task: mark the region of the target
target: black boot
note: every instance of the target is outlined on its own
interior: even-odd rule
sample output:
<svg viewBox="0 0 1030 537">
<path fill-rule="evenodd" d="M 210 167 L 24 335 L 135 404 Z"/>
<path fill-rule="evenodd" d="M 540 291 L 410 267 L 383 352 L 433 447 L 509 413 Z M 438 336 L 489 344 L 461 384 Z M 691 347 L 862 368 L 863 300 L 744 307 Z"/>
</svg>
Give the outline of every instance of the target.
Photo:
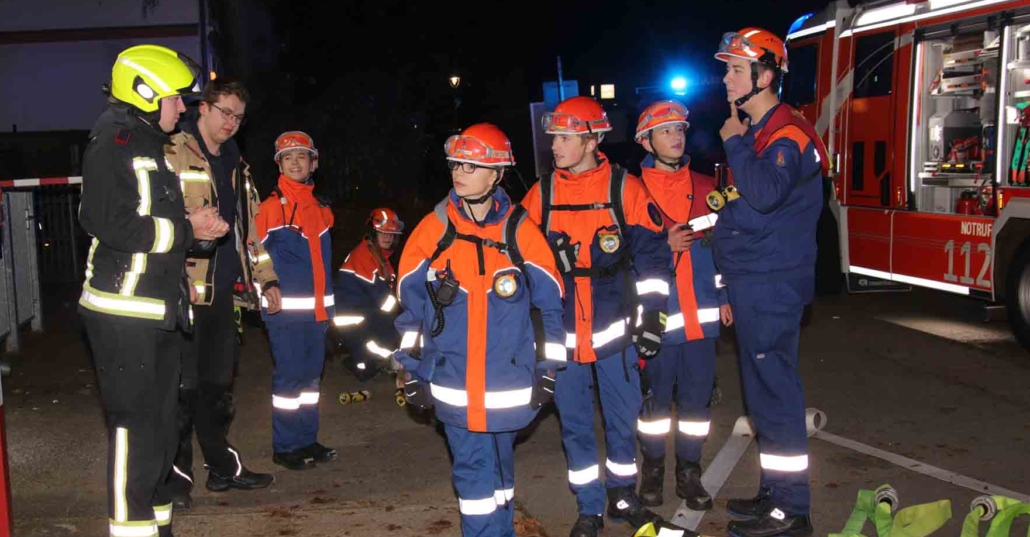
<svg viewBox="0 0 1030 537">
<path fill-rule="evenodd" d="M 639 497 L 644 506 L 661 506 L 663 502 L 664 475 L 665 473 L 665 461 L 664 457 L 656 458 L 649 458 L 645 456 L 643 460 L 640 475 L 640 482 Z"/>
<path fill-rule="evenodd" d="M 190 509 L 192 505 L 191 493 L 194 480 L 192 468 L 193 464 L 193 450 L 192 452 L 194 422 L 193 418 L 196 408 L 197 394 L 196 390 L 180 388 L 177 415 L 177 423 L 178 445 L 173 467 L 166 480 L 167 489 L 171 497 L 174 508 L 186 510 Z"/>
<path fill-rule="evenodd" d="M 216 492 L 222 492 L 230 489 L 251 490 L 263 488 L 270 486 L 274 481 L 274 476 L 270 474 L 256 473 L 249 471 L 244 467 L 239 471 L 239 475 L 232 473 L 225 475 L 220 475 L 214 471 L 209 471 L 206 487 L 209 491 Z"/>
<path fill-rule="evenodd" d="M 806 515 L 788 515 L 783 511 L 777 508 L 773 508 L 759 518 L 747 520 L 738 520 L 730 522 L 727 529 L 730 534 L 735 537 L 807 537 L 813 533 L 810 517 Z"/>
<path fill-rule="evenodd" d="M 746 499 L 730 499 L 727 503 L 727 510 L 730 515 L 738 518 L 749 519 L 753 519 L 761 517 L 769 512 L 773 508 L 770 497 L 770 492 L 762 488 L 754 498 Z"/>
<path fill-rule="evenodd" d="M 285 467 L 290 470 L 300 470 L 313 469 L 316 465 L 313 457 L 301 449 L 285 452 L 275 452 L 273 455 L 273 461 L 274 463 Z"/>
<path fill-rule="evenodd" d="M 316 463 L 327 463 L 337 459 L 338 453 L 336 449 L 327 447 L 317 442 L 300 449 L 305 453 L 312 458 L 313 458 Z"/>
<path fill-rule="evenodd" d="M 580 514 L 570 532 L 570 537 L 598 537 L 598 531 L 604 527 L 603 517 L 600 515 L 588 515 Z"/>
<path fill-rule="evenodd" d="M 609 518 L 615 522 L 628 522 L 635 530 L 648 523 L 661 520 L 660 516 L 645 508 L 640 499 L 630 485 L 625 487 L 609 488 L 607 492 L 609 503 L 607 513 Z"/>
<path fill-rule="evenodd" d="M 699 464 L 677 456 L 676 473 L 676 493 L 678 497 L 684 500 L 689 509 L 697 511 L 708 511 L 714 506 L 711 496 L 705 489 L 701 482 L 702 471 Z"/>
</svg>

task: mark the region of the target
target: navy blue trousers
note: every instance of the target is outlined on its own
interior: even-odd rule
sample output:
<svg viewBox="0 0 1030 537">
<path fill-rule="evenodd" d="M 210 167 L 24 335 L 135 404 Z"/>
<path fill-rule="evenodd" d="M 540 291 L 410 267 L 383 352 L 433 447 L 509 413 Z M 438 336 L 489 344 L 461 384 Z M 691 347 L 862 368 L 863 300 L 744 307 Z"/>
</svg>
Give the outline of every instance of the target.
<svg viewBox="0 0 1030 537">
<path fill-rule="evenodd" d="M 273 428 L 273 447 L 275 452 L 288 452 L 310 445 L 316 441 L 319 425 L 318 411 L 319 393 L 319 384 L 325 356 L 325 341 L 327 322 L 307 322 L 281 326 L 269 326 L 268 330 L 275 363 L 272 380 L 273 406 L 272 420 Z"/>
<path fill-rule="evenodd" d="M 470 431 L 466 428 L 445 424 L 444 428 L 454 461 L 452 472 L 454 486 L 458 494 L 462 537 L 516 537 L 513 523 L 514 509 L 514 450 L 515 432 L 482 433 Z"/>
<path fill-rule="evenodd" d="M 649 459 L 665 457 L 666 439 L 671 430 L 676 429 L 675 449 L 677 457 L 696 463 L 700 460 L 703 446 L 710 428 L 710 402 L 715 373 L 716 342 L 714 338 L 686 342 L 678 345 L 663 346 L 658 356 L 648 361 L 644 368 L 653 392 L 653 399 L 645 404 L 638 423 L 638 430 L 642 454 Z M 672 405 L 675 390 L 677 421 L 672 420 Z"/>
<path fill-rule="evenodd" d="M 736 325 L 740 369 L 747 411 L 756 429 L 761 465 L 761 489 L 770 494 L 775 505 L 789 514 L 808 514 L 810 505 L 807 439 L 803 390 L 799 373 L 799 358 L 798 353 L 801 318 L 804 306 L 811 298 L 811 280 L 806 279 L 798 281 L 763 283 L 734 282 L 727 287 Z"/>
</svg>

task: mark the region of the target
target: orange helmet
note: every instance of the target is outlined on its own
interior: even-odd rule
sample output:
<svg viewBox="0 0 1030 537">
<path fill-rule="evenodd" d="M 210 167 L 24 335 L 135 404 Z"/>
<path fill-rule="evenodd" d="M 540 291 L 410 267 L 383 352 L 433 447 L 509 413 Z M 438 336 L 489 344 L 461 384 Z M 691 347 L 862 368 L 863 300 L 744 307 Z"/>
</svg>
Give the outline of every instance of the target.
<svg viewBox="0 0 1030 537">
<path fill-rule="evenodd" d="M 401 234 L 404 229 L 404 224 L 393 210 L 386 208 L 376 208 L 371 212 L 366 224 L 371 226 L 375 231 L 391 234 Z"/>
<path fill-rule="evenodd" d="M 515 164 L 514 157 L 508 137 L 495 125 L 488 123 L 478 123 L 467 128 L 459 135 L 454 135 L 448 138 L 444 147 L 447 161 L 467 162 L 486 167 L 511 166 Z"/>
<path fill-rule="evenodd" d="M 749 27 L 736 32 L 732 32 L 724 34 L 715 58 L 726 63 L 732 56 L 754 63 L 761 63 L 773 68 L 778 68 L 784 73 L 788 72 L 788 60 L 787 51 L 784 41 L 771 32 L 756 27 Z"/>
<path fill-rule="evenodd" d="M 565 100 L 558 104 L 554 111 L 543 116 L 542 123 L 547 134 L 597 134 L 611 131 L 612 127 L 604 109 L 600 103 L 592 98 L 584 96 L 577 96 Z"/>
<path fill-rule="evenodd" d="M 684 129 L 688 129 L 690 124 L 687 120 L 690 113 L 683 104 L 674 100 L 665 100 L 653 103 L 643 110 L 639 117 L 634 139 L 639 143 L 651 130 L 665 124 L 675 124 L 679 123 L 684 124 Z"/>
<path fill-rule="evenodd" d="M 288 151 L 306 149 L 310 154 L 313 162 L 312 171 L 317 168 L 318 152 L 314 145 L 313 140 L 310 136 L 303 132 L 299 131 L 289 131 L 282 134 L 276 139 L 275 145 L 276 152 L 274 156 L 275 163 L 278 163 L 282 154 Z"/>
</svg>

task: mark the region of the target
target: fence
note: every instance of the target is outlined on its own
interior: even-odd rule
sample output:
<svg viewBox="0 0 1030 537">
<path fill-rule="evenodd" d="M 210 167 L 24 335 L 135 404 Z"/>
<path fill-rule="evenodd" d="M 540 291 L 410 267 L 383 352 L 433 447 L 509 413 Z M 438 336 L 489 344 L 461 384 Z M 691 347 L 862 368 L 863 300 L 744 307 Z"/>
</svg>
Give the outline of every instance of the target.
<svg viewBox="0 0 1030 537">
<path fill-rule="evenodd" d="M 53 289 L 59 285 L 80 282 L 84 261 L 82 249 L 87 245 L 77 219 L 81 177 L 0 181 L 2 192 L 2 214 L 0 218 L 0 322 L 0 340 L 5 341 L 6 350 L 13 352 L 20 348 L 19 330 L 27 325 L 34 331 L 41 331 L 43 320 L 43 301 L 42 288 Z"/>
</svg>

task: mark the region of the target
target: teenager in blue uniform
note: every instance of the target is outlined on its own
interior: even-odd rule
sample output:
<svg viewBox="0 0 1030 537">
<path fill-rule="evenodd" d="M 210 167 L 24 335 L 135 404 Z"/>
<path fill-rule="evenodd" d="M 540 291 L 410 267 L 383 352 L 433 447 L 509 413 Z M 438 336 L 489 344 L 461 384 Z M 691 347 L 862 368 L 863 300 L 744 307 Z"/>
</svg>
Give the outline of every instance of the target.
<svg viewBox="0 0 1030 537">
<path fill-rule="evenodd" d="M 730 523 L 728 531 L 738 537 L 761 537 L 809 535 L 812 531 L 809 515 L 810 505 L 805 407 L 799 369 L 798 347 L 802 309 L 813 299 L 816 252 L 816 225 L 823 204 L 822 183 L 828 161 L 821 141 L 810 124 L 795 110 L 777 101 L 781 76 L 788 68 L 786 47 L 780 38 L 762 29 L 750 28 L 725 35 L 716 58 L 726 63 L 727 71 L 724 80 L 732 113 L 720 132 L 735 186 L 741 195 L 721 209 L 714 235 L 716 262 L 726 283 L 737 327 L 739 357 L 746 407 L 756 429 L 762 471 L 759 492 L 753 499 L 730 500 L 728 510 L 747 519 Z M 738 111 L 746 113 L 749 120 L 741 120 Z"/>
<path fill-rule="evenodd" d="M 314 183 L 311 174 L 317 169 L 318 155 L 311 138 L 303 132 L 290 131 L 277 138 L 275 159 L 281 172 L 275 191 L 261 204 L 256 224 L 263 244 L 271 258 L 281 291 L 278 303 L 262 300 L 262 317 L 268 329 L 275 365 L 273 376 L 273 461 L 291 470 L 309 469 L 319 462 L 329 462 L 337 457 L 336 450 L 317 443 L 319 384 L 324 360 L 326 330 L 333 315 L 334 297 L 331 284 L 331 229 L 334 221 L 332 211 L 313 196 Z"/>
<path fill-rule="evenodd" d="M 670 294 L 667 325 L 659 355 L 645 364 L 644 377 L 649 385 L 638 424 L 642 456 L 640 498 L 645 505 L 656 506 L 663 504 L 666 438 L 673 428 L 671 409 L 674 387 L 676 391 L 676 494 L 693 510 L 709 510 L 713 500 L 701 483 L 701 452 L 710 428 L 709 402 L 715 375 L 716 344 L 720 323 L 732 323 L 732 314 L 714 262 L 710 237 L 717 215 L 710 213 L 704 198 L 717 187 L 714 178 L 691 172 L 688 160 L 684 160 L 688 113 L 684 104 L 674 101 L 659 101 L 647 107 L 639 117 L 635 139 L 650 153 L 642 164 L 642 180 L 661 211 L 669 232 L 668 245 L 672 258 L 673 279 Z"/>
<path fill-rule="evenodd" d="M 395 324 L 403 339 L 397 357 L 405 371 L 407 403 L 420 407 L 435 405 L 435 416 L 442 421 L 453 456 L 453 481 L 457 492 L 463 537 L 513 537 L 514 443 L 516 432 L 531 423 L 541 405 L 551 397 L 556 370 L 565 364 L 562 302 L 563 288 L 547 243 L 541 234 L 498 185 L 514 159 L 508 138 L 495 126 L 481 122 L 448 139 L 445 148 L 454 188 L 414 229 L 404 249 L 400 263 L 399 295 L 403 311 Z M 535 334 L 530 315 L 531 306 L 540 309 L 543 349 L 535 349 Z"/>
</svg>

